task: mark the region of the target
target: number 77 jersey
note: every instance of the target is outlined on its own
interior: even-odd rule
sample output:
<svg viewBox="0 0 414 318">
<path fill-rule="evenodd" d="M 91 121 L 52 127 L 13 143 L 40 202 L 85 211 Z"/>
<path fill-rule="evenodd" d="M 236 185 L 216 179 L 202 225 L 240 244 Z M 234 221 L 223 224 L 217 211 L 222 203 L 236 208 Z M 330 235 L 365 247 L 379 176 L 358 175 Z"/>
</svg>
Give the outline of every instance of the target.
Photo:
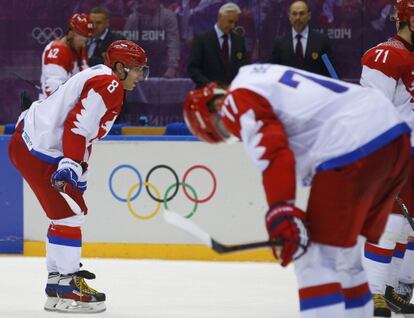
<svg viewBox="0 0 414 318">
<path fill-rule="evenodd" d="M 284 163 L 279 169 L 271 169 L 275 158 L 282 156 L 288 147 L 293 153 L 296 176 L 305 185 L 309 184 L 315 173 L 342 167 L 366 156 L 410 130 L 406 123 L 401 119 L 391 103 L 382 93 L 375 89 L 367 88 L 281 65 L 256 64 L 243 67 L 233 81 L 222 109 L 223 122 L 232 134 L 242 139 L 245 148 L 256 165 L 263 173 L 263 183 L 269 182 L 269 188 L 277 176 L 267 177 L 265 171 L 274 170 L 279 175 L 285 173 Z"/>
<path fill-rule="evenodd" d="M 360 82 L 362 86 L 377 88 L 389 99 L 411 128 L 414 128 L 414 114 L 413 110 L 414 102 L 414 56 L 411 50 L 411 45 L 398 36 L 397 36 L 368 50 L 363 56 L 361 61 L 362 67 L 362 73 Z M 414 135 L 411 138 L 411 144 L 414 145 Z"/>
</svg>

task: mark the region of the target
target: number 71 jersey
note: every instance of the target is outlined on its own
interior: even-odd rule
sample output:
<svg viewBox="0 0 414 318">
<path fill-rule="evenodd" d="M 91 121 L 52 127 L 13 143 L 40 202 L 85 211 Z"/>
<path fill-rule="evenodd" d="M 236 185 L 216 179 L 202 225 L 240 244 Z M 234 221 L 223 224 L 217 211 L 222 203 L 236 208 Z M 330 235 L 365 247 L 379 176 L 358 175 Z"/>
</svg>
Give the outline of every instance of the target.
<svg viewBox="0 0 414 318">
<path fill-rule="evenodd" d="M 413 110 L 414 102 L 414 55 L 411 51 L 411 46 L 400 37 L 396 36 L 388 41 L 382 43 L 368 50 L 363 56 L 361 62 L 362 66 L 361 85 L 365 87 L 371 87 L 379 89 L 394 105 L 397 110 L 407 122 L 411 128 L 414 128 L 414 114 Z M 414 144 L 414 134 L 411 138 L 412 147 Z"/>
<path fill-rule="evenodd" d="M 297 176 L 305 185 L 309 184 L 314 174 L 319 171 L 324 171 L 341 167 L 361 159 L 410 130 L 406 123 L 399 116 L 391 102 L 378 90 L 344 82 L 286 66 L 265 64 L 253 64 L 242 68 L 232 83 L 222 111 L 226 127 L 235 135 L 241 139 L 250 156 L 262 172 L 272 163 L 270 158 L 283 147 L 283 139 L 287 140 L 288 146 L 294 153 Z"/>
</svg>

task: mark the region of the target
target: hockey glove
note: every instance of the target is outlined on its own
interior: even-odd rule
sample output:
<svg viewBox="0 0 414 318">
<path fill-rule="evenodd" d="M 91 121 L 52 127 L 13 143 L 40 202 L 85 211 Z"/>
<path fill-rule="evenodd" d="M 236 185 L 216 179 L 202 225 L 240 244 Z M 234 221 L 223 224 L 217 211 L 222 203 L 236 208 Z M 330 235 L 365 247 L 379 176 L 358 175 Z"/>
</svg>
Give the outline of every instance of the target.
<svg viewBox="0 0 414 318">
<path fill-rule="evenodd" d="M 78 181 L 77 186 L 80 192 L 85 192 L 87 188 L 87 181 L 88 171 L 85 171 L 81 176 Z"/>
<path fill-rule="evenodd" d="M 85 192 L 87 188 L 88 169 L 88 163 L 83 161 L 82 163 L 81 161 L 82 172 L 83 172 L 77 184 L 77 186 L 80 192 Z"/>
<path fill-rule="evenodd" d="M 78 163 L 69 158 L 64 158 L 59 161 L 58 169 L 52 174 L 51 179 L 51 185 L 58 191 L 68 193 L 72 193 L 78 185 L 78 181 L 82 174 L 82 166 Z"/>
<path fill-rule="evenodd" d="M 274 247 L 272 248 L 274 256 L 278 261 L 280 258 L 282 267 L 286 266 L 293 260 L 295 260 L 302 256 L 306 251 L 309 241 L 307 229 L 304 224 L 305 216 L 304 212 L 292 205 L 286 203 L 282 203 L 273 207 L 267 212 L 265 220 L 266 222 L 266 226 L 270 240 L 283 239 L 284 242 L 282 247 Z"/>
</svg>

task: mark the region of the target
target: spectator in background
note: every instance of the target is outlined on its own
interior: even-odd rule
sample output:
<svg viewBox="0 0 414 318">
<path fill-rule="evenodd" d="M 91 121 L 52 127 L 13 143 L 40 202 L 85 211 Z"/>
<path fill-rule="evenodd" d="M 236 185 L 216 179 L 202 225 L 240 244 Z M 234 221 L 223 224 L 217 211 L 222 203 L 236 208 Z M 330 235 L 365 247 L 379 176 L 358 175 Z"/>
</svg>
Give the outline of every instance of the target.
<svg viewBox="0 0 414 318">
<path fill-rule="evenodd" d="M 243 37 L 232 32 L 237 24 L 241 12 L 240 7 L 233 3 L 227 3 L 220 7 L 218 14 L 218 19 L 213 28 L 205 33 L 195 36 L 192 45 L 189 63 L 187 69 L 189 75 L 198 88 L 212 81 L 229 84 L 238 72 L 239 68 L 247 64 L 247 57 L 244 37 Z"/>
<path fill-rule="evenodd" d="M 329 38 L 325 35 L 315 31 L 310 30 L 309 25 L 311 18 L 311 12 L 307 1 L 298 0 L 291 3 L 288 10 L 288 16 L 292 27 L 290 31 L 283 36 L 276 39 L 274 44 L 272 53 L 270 59 L 270 63 L 295 67 L 301 69 L 322 75 L 329 76 L 327 69 L 322 61 L 321 56 L 326 53 L 332 62 Z"/>
<path fill-rule="evenodd" d="M 94 7 L 90 12 L 90 18 L 94 25 L 93 37 L 89 40 L 87 44 L 89 61 L 89 65 L 92 66 L 99 64 L 104 64 L 104 55 L 109 45 L 114 42 L 118 40 L 124 40 L 125 38 L 121 35 L 110 30 L 109 27 L 109 14 L 108 10 L 104 7 Z"/>
<path fill-rule="evenodd" d="M 178 24 L 176 14 L 160 5 L 160 0 L 143 0 L 141 5 L 137 6 L 132 14 L 128 18 L 124 27 L 125 33 L 128 39 L 136 42 L 143 47 L 146 52 L 152 58 L 149 62 L 150 72 L 150 76 L 171 78 L 176 76 L 177 69 L 179 64 L 180 52 L 180 42 Z"/>
<path fill-rule="evenodd" d="M 83 13 L 80 14 L 76 13 L 69 19 L 69 26 L 65 36 L 61 39 L 56 39 L 49 43 L 45 48 L 42 55 L 41 91 L 39 94 L 39 99 L 44 99 L 56 90 L 59 86 L 73 75 L 87 68 L 88 68 L 88 60 L 85 46 L 88 39 L 93 34 L 93 24 L 88 15 Z"/>
</svg>

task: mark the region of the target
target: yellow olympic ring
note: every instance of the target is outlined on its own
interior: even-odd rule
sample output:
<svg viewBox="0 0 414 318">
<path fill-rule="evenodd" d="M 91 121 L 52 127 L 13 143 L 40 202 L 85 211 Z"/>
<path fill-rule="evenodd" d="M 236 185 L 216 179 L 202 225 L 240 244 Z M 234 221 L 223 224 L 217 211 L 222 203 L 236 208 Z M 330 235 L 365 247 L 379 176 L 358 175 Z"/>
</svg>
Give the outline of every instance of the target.
<svg viewBox="0 0 414 318">
<path fill-rule="evenodd" d="M 131 204 L 131 198 L 134 191 L 139 187 L 139 183 L 135 183 L 131 188 L 128 193 L 127 196 L 127 205 L 128 209 L 134 217 L 135 217 L 141 220 L 148 220 L 154 217 L 159 211 L 161 207 L 161 203 L 157 201 L 157 203 L 155 209 L 149 215 L 145 216 L 139 215 L 133 208 Z M 151 183 L 147 182 L 142 183 L 146 186 L 150 187 L 155 193 L 157 198 L 162 202 L 160 193 L 157 187 Z"/>
</svg>

